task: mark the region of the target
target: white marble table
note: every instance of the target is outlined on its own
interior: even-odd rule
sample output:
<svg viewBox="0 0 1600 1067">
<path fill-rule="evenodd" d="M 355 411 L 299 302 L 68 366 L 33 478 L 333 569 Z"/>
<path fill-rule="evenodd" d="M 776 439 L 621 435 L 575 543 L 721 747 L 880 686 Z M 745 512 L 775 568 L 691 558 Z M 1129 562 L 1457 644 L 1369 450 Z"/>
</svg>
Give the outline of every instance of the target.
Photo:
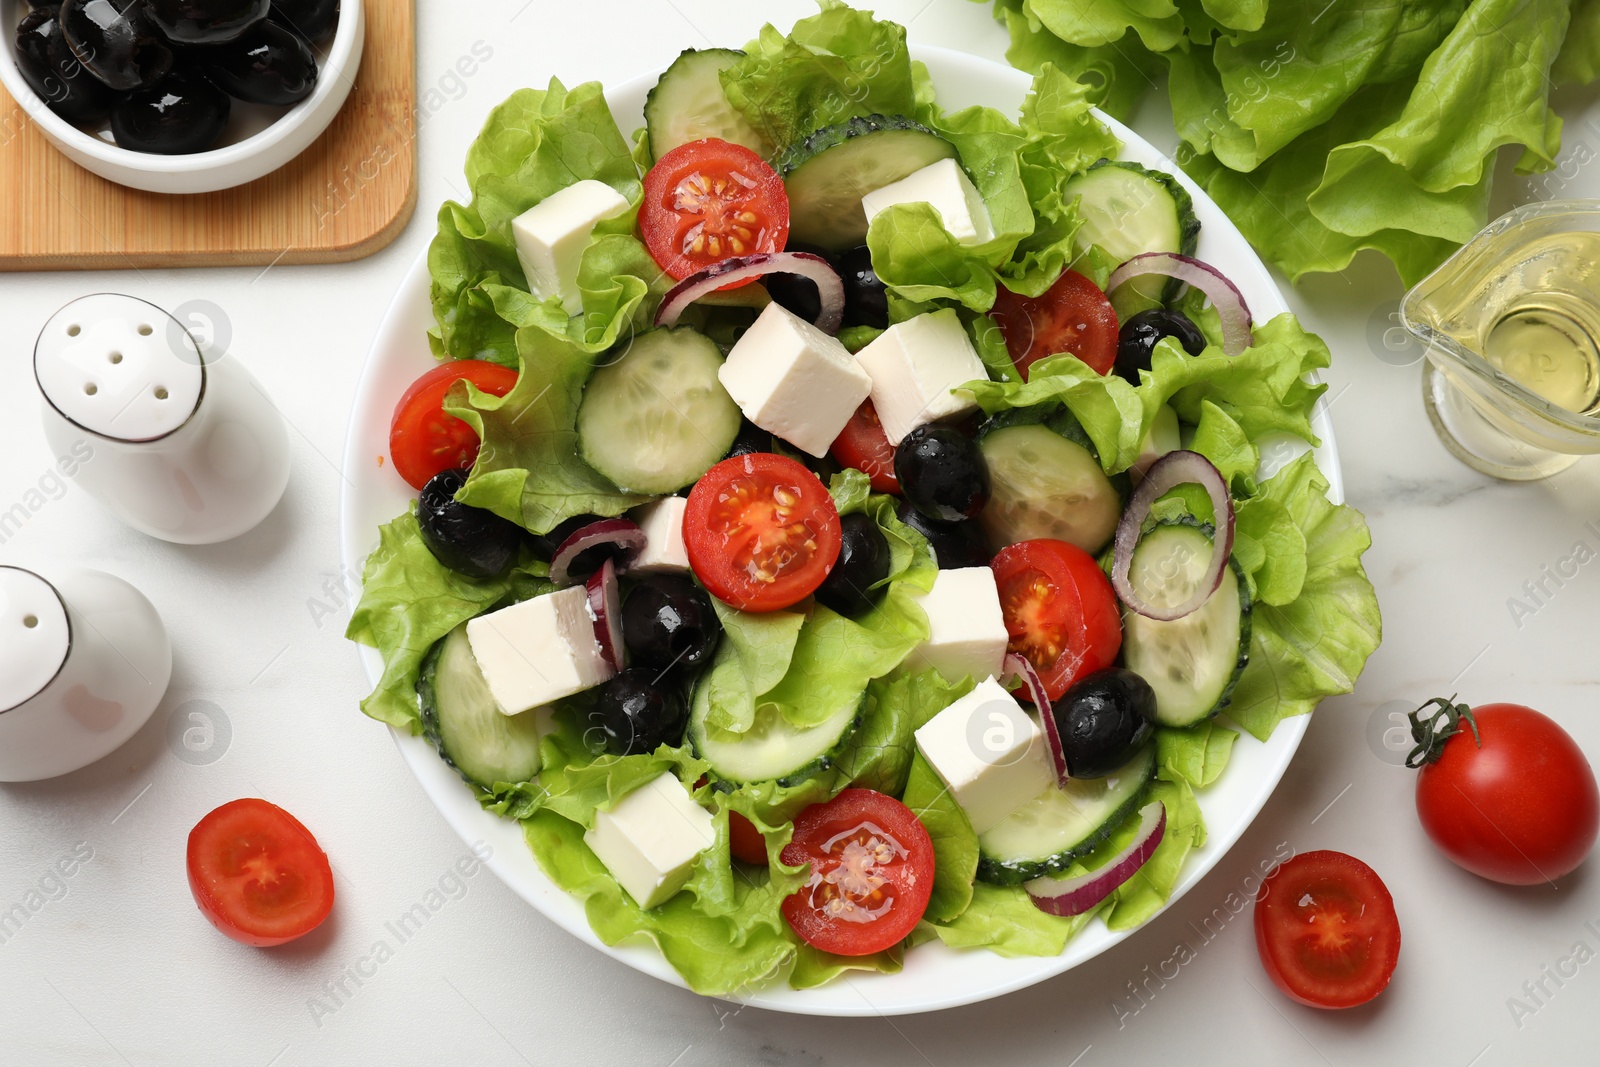
<svg viewBox="0 0 1600 1067">
<path fill-rule="evenodd" d="M 1334 348 L 1330 393 L 1350 501 L 1368 514 L 1376 542 L 1366 561 L 1384 607 L 1387 636 L 1354 695 L 1326 702 L 1269 807 L 1217 868 L 1184 900 L 1114 950 L 1051 982 L 984 1005 L 913 1018 L 832 1021 L 784 1016 L 699 998 L 637 974 L 560 932 L 486 872 L 450 879 L 466 849 L 425 800 L 384 730 L 354 708 L 367 683 L 341 633 L 350 587 L 336 547 L 338 459 L 355 378 L 393 287 L 430 236 L 435 205 L 465 192 L 460 162 L 487 109 L 515 88 L 547 79 L 619 81 L 695 45 L 743 43 L 768 17 L 782 26 L 814 9 L 803 0 L 585 0 L 478 0 L 422 4 L 419 84 L 438 93 L 422 133 L 418 217 L 389 250 L 347 267 L 0 275 L 0 512 L 25 512 L 0 534 L 0 562 L 84 561 L 140 585 L 163 611 L 178 652 L 171 692 L 151 723 L 121 752 L 56 782 L 0 787 L 0 911 L 40 889 L 43 902 L 22 925 L 0 931 L 0 1062 L 7 1064 L 676 1064 L 1083 1064 L 1156 1062 L 1498 1065 L 1588 1059 L 1600 995 L 1600 962 L 1574 963 L 1574 944 L 1600 949 L 1600 869 L 1591 864 L 1555 889 L 1503 889 L 1458 871 L 1430 848 L 1414 819 L 1411 776 L 1381 741 L 1400 702 L 1459 691 L 1469 701 L 1522 700 L 1557 717 L 1593 757 L 1600 754 L 1596 657 L 1600 565 L 1581 567 L 1518 621 L 1508 606 L 1583 541 L 1600 547 L 1600 462 L 1584 463 L 1543 485 L 1499 485 L 1457 464 L 1435 440 L 1422 412 L 1416 352 L 1385 345 L 1400 287 L 1389 266 L 1373 259 L 1287 292 L 1296 312 Z M 28 355 L 40 324 L 68 299 L 100 290 L 125 291 L 170 308 L 203 299 L 220 308 L 238 353 L 292 421 L 295 470 L 285 501 L 261 528 L 231 544 L 189 549 L 143 538 L 111 522 L 80 489 L 54 482 L 40 431 Z M 1344 849 L 1372 863 L 1392 888 L 1405 937 L 1394 985 L 1374 1005 L 1338 1015 L 1297 1007 L 1274 992 L 1259 967 L 1240 885 L 1282 849 Z M 186 830 L 211 807 L 242 795 L 263 795 L 292 810 L 316 832 L 336 866 L 339 904 L 329 924 L 304 942 L 266 953 L 222 939 L 194 911 L 182 868 Z M 1006 39 L 982 6 L 962 0 L 884 0 L 879 12 L 909 22 L 911 39 L 1001 58 Z M 1600 195 L 1600 107 L 1577 95 L 1562 101 L 1569 137 L 1559 181 L 1502 183 L 1502 202 L 1552 195 Z M 441 888 L 428 923 L 399 943 L 384 924 Z M 198 756 L 173 739 L 197 710 L 224 727 Z M 1170 124 L 1158 103 L 1137 116 L 1136 128 L 1170 151 Z M 467 79 L 454 66 L 477 45 L 494 53 Z M 48 875 L 72 852 L 91 856 L 63 880 Z"/>
</svg>

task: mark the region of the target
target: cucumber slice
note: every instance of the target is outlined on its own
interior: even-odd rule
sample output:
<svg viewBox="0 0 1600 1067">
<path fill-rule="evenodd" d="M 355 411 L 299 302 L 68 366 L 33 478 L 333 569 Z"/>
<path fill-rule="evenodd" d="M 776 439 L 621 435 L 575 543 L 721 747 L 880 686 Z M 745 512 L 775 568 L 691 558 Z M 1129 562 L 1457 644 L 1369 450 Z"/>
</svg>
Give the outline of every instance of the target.
<svg viewBox="0 0 1600 1067">
<path fill-rule="evenodd" d="M 1082 174 L 1068 181 L 1061 191 L 1064 201 L 1079 197 L 1079 212 L 1084 222 L 1075 240 L 1078 247 L 1100 246 L 1117 265 L 1143 252 L 1173 252 L 1191 256 L 1195 249 L 1200 225 L 1187 191 L 1172 176 L 1132 162 L 1101 160 Z M 1176 295 L 1181 283 L 1174 279 L 1148 275 L 1126 283 L 1110 296 L 1120 322 L 1140 311 L 1155 307 Z"/>
<path fill-rule="evenodd" d="M 655 495 L 671 493 L 694 482 L 727 453 L 741 425 L 741 412 L 716 377 L 724 358 L 714 342 L 689 327 L 651 330 L 634 337 L 628 349 L 616 361 L 597 370 L 587 384 L 576 421 L 579 449 L 584 460 L 624 491 Z"/>
<path fill-rule="evenodd" d="M 1141 806 L 1156 769 L 1155 746 L 1151 743 L 1120 769 L 1100 779 L 1071 779 L 1063 786 L 1050 788 L 979 837 L 980 855 L 977 878 L 994 884 L 1012 885 L 1067 869 L 1076 858 L 1092 851 Z"/>
<path fill-rule="evenodd" d="M 758 709 L 751 729 L 735 739 L 725 734 L 714 734 L 707 728 L 706 717 L 710 710 L 708 670 L 694 691 L 687 734 L 695 753 L 709 762 L 716 778 L 732 782 L 756 782 L 774 780 L 783 786 L 795 785 L 833 766 L 852 738 L 860 718 L 860 705 L 848 706 L 814 728 L 796 728 L 771 706 Z"/>
<path fill-rule="evenodd" d="M 784 151 L 775 164 L 783 176 L 790 204 L 790 240 L 840 252 L 864 243 L 869 225 L 860 200 L 866 194 L 897 181 L 933 163 L 956 155 L 955 147 L 925 127 L 905 117 L 873 115 L 822 128 Z"/>
<path fill-rule="evenodd" d="M 705 138 L 716 138 L 746 147 L 765 158 L 772 154 L 773 147 L 726 99 L 718 75 L 744 57 L 742 50 L 719 49 L 685 50 L 667 69 L 647 96 L 643 111 L 653 157 L 659 159 L 669 151 L 686 143 Z"/>
<path fill-rule="evenodd" d="M 1067 541 L 1094 555 L 1110 541 L 1122 513 L 1123 497 L 1089 449 L 1043 424 L 1007 425 L 986 431 L 978 443 L 991 477 L 991 496 L 979 519 L 991 546 L 996 549 L 1032 538 L 1053 538 Z"/>
<path fill-rule="evenodd" d="M 1231 558 L 1217 590 L 1200 608 L 1181 619 L 1163 622 L 1124 610 L 1123 658 L 1126 666 L 1146 679 L 1156 694 L 1156 719 L 1164 725 L 1182 727 L 1210 718 L 1226 707 L 1248 660 L 1251 631 L 1249 594 Z M 1128 579 L 1140 597 L 1155 605 L 1176 604 L 1188 599 L 1204 574 L 1213 551 L 1213 529 L 1190 520 L 1160 524 L 1145 534 L 1133 551 Z"/>
<path fill-rule="evenodd" d="M 462 623 L 433 646 L 421 666 L 417 686 L 424 735 L 435 746 L 441 757 L 470 783 L 492 790 L 496 783 L 518 783 L 532 779 L 541 769 L 536 709 L 510 717 L 500 712 L 474 657 Z"/>
</svg>

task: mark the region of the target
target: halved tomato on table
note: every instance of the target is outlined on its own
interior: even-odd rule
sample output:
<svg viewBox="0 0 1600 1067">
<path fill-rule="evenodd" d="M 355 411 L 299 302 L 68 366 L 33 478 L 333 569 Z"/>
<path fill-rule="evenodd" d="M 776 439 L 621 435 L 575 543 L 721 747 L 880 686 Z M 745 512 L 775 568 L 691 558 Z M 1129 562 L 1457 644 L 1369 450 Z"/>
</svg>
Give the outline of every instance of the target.
<svg viewBox="0 0 1600 1067">
<path fill-rule="evenodd" d="M 393 415 L 389 439 L 390 455 L 396 470 L 409 485 L 420 491 L 432 477 L 445 470 L 472 467 L 482 443 L 470 425 L 442 410 L 447 392 L 456 381 L 465 379 L 485 393 L 503 397 L 515 386 L 519 372 L 499 364 L 480 360 L 455 360 L 437 366 L 417 379 L 402 396 Z"/>
<path fill-rule="evenodd" d="M 1119 326 L 1117 316 L 1106 294 L 1088 278 L 1068 269 L 1052 286 L 1038 297 L 1023 297 L 1000 285 L 990 315 L 1001 329 L 1008 351 L 1025 381 L 1033 363 L 1054 354 L 1072 353 L 1101 375 L 1109 373 L 1115 363 Z"/>
<path fill-rule="evenodd" d="M 186 858 L 189 883 L 198 908 L 217 929 L 234 940 L 257 947 L 277 946 L 309 933 L 326 919 L 334 903 L 334 885 L 329 861 L 310 831 L 289 813 L 265 800 L 250 798 L 227 803 L 207 814 L 189 833 Z"/>
<path fill-rule="evenodd" d="M 900 495 L 901 487 L 895 472 L 895 448 L 889 442 L 873 402 L 869 399 L 863 402 L 830 447 L 830 455 L 842 465 L 860 470 L 869 476 L 872 489 L 876 492 Z"/>
<path fill-rule="evenodd" d="M 990 564 L 994 572 L 1011 651 L 1027 658 L 1037 671 L 1050 699 L 1059 699 L 1079 677 L 1114 665 L 1122 643 L 1120 610 L 1110 581 L 1092 556 L 1068 542 L 1051 539 L 1034 539 L 1011 544 L 996 554 Z"/>
<path fill-rule="evenodd" d="M 1255 901 L 1254 920 L 1258 951 L 1267 974 L 1286 995 L 1300 1003 L 1320 1008 L 1348 1008 L 1371 1001 L 1388 985 L 1397 964 L 1401 935 L 1392 897 L 1379 876 L 1363 861 L 1336 851 L 1317 851 L 1294 856 L 1269 873 Z"/>
<path fill-rule="evenodd" d="M 712 137 L 680 145 L 663 155 L 645 176 L 639 218 L 640 235 L 657 264 L 672 277 L 680 280 L 729 257 L 780 251 L 785 247 L 789 226 L 789 203 L 781 179 L 774 170 L 750 149 Z"/>
<path fill-rule="evenodd" d="M 792 839 L 780 855 L 787 866 L 811 865 L 807 884 L 786 899 L 780 908 L 788 924 L 803 941 L 825 952 L 848 956 L 868 955 L 891 947 L 907 937 L 925 913 L 933 885 L 935 864 L 932 841 L 922 822 L 900 801 L 871 789 L 849 788 L 826 803 L 808 806 L 795 819 Z"/>
<path fill-rule="evenodd" d="M 834 502 L 816 474 L 797 461 L 771 453 L 752 453 L 728 458 L 714 465 L 692 488 L 685 511 L 684 534 L 691 569 L 708 591 L 725 602 L 746 611 L 765 612 L 791 607 L 815 591 L 835 565 L 842 545 L 841 522 Z"/>
</svg>

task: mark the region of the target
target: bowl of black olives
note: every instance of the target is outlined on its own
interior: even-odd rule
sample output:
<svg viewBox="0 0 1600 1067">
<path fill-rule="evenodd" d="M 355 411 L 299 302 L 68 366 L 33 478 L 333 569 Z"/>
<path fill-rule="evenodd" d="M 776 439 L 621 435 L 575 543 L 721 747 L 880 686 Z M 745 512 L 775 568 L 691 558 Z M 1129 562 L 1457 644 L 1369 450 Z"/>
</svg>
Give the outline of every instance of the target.
<svg viewBox="0 0 1600 1067">
<path fill-rule="evenodd" d="M 0 82 L 53 144 L 76 163 L 113 182 L 146 191 L 181 194 L 209 192 L 250 182 L 287 164 L 316 140 L 343 106 L 354 80 L 364 46 L 365 28 L 362 0 L 0 0 L 0 24 L 7 38 L 0 50 Z"/>
</svg>

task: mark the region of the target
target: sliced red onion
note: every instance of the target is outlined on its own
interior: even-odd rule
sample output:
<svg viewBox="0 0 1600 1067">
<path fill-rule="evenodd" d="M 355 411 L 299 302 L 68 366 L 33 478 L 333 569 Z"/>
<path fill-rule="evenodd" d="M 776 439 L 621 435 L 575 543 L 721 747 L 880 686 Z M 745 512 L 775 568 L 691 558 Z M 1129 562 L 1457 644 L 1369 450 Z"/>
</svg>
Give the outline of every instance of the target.
<svg viewBox="0 0 1600 1067">
<path fill-rule="evenodd" d="M 1174 253 L 1152 252 L 1134 256 L 1116 269 L 1107 281 L 1106 292 L 1110 292 L 1129 279 L 1148 274 L 1154 274 L 1175 278 L 1198 289 L 1206 295 L 1218 312 L 1223 336 L 1223 349 L 1226 355 L 1237 355 L 1253 343 L 1252 318 L 1242 293 L 1233 283 L 1213 267 L 1199 260 Z"/>
<path fill-rule="evenodd" d="M 686 308 L 695 301 L 730 284 L 774 273 L 793 274 L 812 281 L 818 289 L 821 308 L 814 324 L 826 333 L 834 334 L 841 324 L 844 306 L 844 287 L 839 275 L 823 257 L 811 253 L 779 252 L 728 258 L 682 280 L 667 293 L 656 315 L 656 326 L 674 326 Z"/>
<path fill-rule="evenodd" d="M 1165 454 L 1149 467 L 1122 516 L 1115 535 L 1112 585 L 1122 602 L 1137 613 L 1158 621 L 1172 621 L 1190 614 L 1204 604 L 1220 585 L 1233 547 L 1235 522 L 1234 510 L 1227 484 L 1218 470 L 1203 456 L 1188 449 Z M 1135 591 L 1129 578 L 1132 555 L 1141 537 L 1142 526 L 1155 501 L 1175 487 L 1187 483 L 1199 483 L 1207 492 L 1214 507 L 1216 532 L 1209 566 L 1190 599 L 1174 607 L 1158 608 L 1147 603 Z"/>
<path fill-rule="evenodd" d="M 620 624 L 621 602 L 615 561 L 607 558 L 600 569 L 586 581 L 586 590 L 590 612 L 594 618 L 595 635 L 603 655 L 615 671 L 622 671 L 626 665 L 626 651 Z"/>
<path fill-rule="evenodd" d="M 613 546 L 622 560 L 619 570 L 626 570 L 627 565 L 643 551 L 646 538 L 642 529 L 630 520 L 618 518 L 599 520 L 579 528 L 560 543 L 552 557 L 549 576 L 552 583 L 559 587 L 578 583 L 579 579 L 571 573 L 571 566 L 576 557 L 590 549 L 602 546 Z"/>
<path fill-rule="evenodd" d="M 1064 784 L 1068 779 L 1066 758 L 1058 727 L 1046 689 L 1030 661 L 1020 654 L 1009 653 L 1004 657 L 1002 669 L 1006 675 L 1018 677 L 1028 690 L 1031 699 L 1038 711 L 1058 782 Z"/>
<path fill-rule="evenodd" d="M 1082 914 L 1098 904 L 1137 873 L 1153 854 L 1164 837 L 1167 820 L 1166 809 L 1160 801 L 1154 801 L 1139 810 L 1140 821 L 1134 840 L 1101 868 L 1073 878 L 1061 879 L 1047 876 L 1028 881 L 1023 885 L 1036 907 L 1049 914 L 1064 917 Z"/>
</svg>

